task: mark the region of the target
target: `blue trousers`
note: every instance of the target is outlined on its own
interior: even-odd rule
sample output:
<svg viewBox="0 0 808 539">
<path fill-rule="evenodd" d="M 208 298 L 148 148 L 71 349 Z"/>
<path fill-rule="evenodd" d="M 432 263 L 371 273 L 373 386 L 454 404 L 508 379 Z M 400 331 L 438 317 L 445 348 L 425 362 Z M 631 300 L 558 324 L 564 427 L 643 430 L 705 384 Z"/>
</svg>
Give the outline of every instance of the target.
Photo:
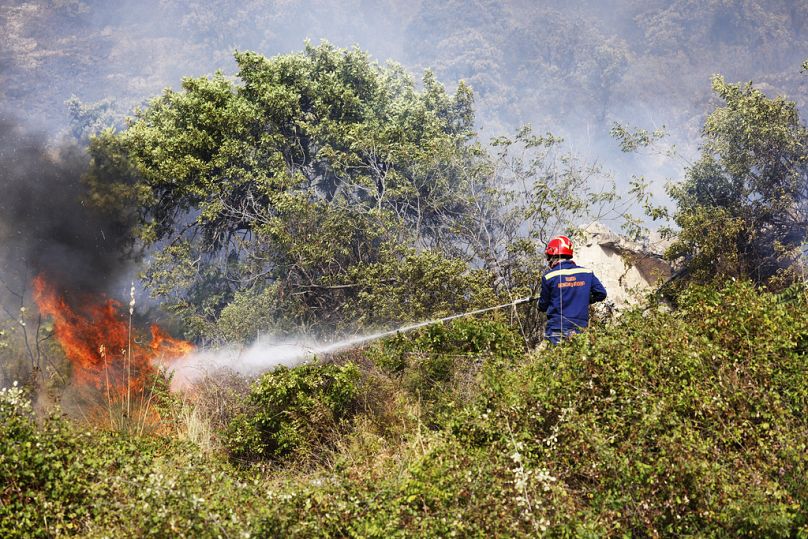
<svg viewBox="0 0 808 539">
<path fill-rule="evenodd" d="M 545 334 L 545 339 L 551 343 L 551 345 L 558 345 L 563 339 L 567 339 L 576 334 L 580 332 L 580 328 L 571 328 L 569 329 L 564 329 L 563 332 L 558 330 L 548 330 Z"/>
</svg>

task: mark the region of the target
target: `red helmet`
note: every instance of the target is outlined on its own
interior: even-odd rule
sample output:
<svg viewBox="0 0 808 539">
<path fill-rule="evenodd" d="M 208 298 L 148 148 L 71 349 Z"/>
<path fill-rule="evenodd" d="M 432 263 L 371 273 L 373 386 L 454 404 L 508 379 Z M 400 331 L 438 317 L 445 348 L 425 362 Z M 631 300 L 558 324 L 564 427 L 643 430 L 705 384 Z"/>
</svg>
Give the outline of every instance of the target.
<svg viewBox="0 0 808 539">
<path fill-rule="evenodd" d="M 561 235 L 553 238 L 548 242 L 545 254 L 549 256 L 562 256 L 564 255 L 573 256 L 573 245 L 570 239 L 565 236 Z"/>
</svg>

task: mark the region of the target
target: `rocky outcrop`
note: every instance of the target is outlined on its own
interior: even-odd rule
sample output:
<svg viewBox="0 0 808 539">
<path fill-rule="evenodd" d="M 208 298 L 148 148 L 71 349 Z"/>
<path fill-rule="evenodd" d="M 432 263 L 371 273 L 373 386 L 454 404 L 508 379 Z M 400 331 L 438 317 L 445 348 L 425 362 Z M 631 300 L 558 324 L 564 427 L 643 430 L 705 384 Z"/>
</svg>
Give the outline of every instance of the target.
<svg viewBox="0 0 808 539">
<path fill-rule="evenodd" d="M 601 223 L 593 223 L 583 230 L 584 238 L 576 242 L 574 259 L 578 264 L 592 269 L 604 285 L 615 308 L 619 309 L 633 303 L 668 279 L 672 273 L 672 266 L 662 258 L 662 253 L 666 247 L 666 242 L 659 237 L 652 237 L 641 243 L 631 241 L 615 233 Z"/>
</svg>

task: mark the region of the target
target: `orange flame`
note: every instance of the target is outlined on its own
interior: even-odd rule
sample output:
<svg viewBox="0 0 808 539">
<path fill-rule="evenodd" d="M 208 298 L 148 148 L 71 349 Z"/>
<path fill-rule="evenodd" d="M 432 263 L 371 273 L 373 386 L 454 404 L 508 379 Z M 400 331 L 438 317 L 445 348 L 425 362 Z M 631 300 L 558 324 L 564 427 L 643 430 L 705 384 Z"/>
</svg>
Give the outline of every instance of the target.
<svg viewBox="0 0 808 539">
<path fill-rule="evenodd" d="M 146 381 L 156 370 L 155 363 L 159 360 L 170 360 L 184 355 L 193 350 L 193 344 L 171 337 L 157 325 L 151 325 L 151 341 L 147 344 L 141 343 L 140 335 L 130 332 L 129 319 L 119 312 L 120 303 L 111 299 L 97 301 L 93 299 L 83 299 L 78 309 L 74 310 L 40 274 L 33 281 L 33 295 L 41 314 L 52 318 L 55 336 L 73 367 L 74 379 L 79 383 L 93 385 L 99 389 L 119 395 L 126 393 L 127 389 L 138 391 L 143 389 Z"/>
</svg>

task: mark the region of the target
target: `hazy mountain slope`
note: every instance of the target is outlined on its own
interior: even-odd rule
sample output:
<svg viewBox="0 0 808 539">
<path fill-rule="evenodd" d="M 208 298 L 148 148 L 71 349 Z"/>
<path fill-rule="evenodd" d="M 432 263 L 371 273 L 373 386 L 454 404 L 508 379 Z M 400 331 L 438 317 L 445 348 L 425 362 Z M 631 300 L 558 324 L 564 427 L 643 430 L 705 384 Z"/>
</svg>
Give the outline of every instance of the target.
<svg viewBox="0 0 808 539">
<path fill-rule="evenodd" d="M 37 124 L 57 128 L 67 122 L 63 101 L 74 94 L 85 102 L 112 96 L 122 113 L 168 86 L 176 86 L 181 76 L 232 70 L 232 50 L 254 49 L 268 55 L 299 49 L 305 39 L 326 39 L 344 47 L 357 44 L 380 60 L 395 59 L 412 68 L 433 68 L 448 85 L 463 77 L 473 85 L 478 97 L 479 123 L 487 132 L 528 121 L 575 135 L 584 127 L 597 130 L 612 120 L 667 123 L 678 132 L 697 124 L 709 95 L 709 74 L 721 72 L 731 80 L 753 79 L 773 93 L 786 93 L 804 106 L 808 89 L 798 67 L 808 52 L 808 1 L 748 0 L 731 5 L 717 0 L 640 1 L 508 2 L 454 0 L 450 2 L 289 1 L 131 2 L 123 4 L 78 0 L 13 2 L 0 7 L 2 108 Z"/>
</svg>

